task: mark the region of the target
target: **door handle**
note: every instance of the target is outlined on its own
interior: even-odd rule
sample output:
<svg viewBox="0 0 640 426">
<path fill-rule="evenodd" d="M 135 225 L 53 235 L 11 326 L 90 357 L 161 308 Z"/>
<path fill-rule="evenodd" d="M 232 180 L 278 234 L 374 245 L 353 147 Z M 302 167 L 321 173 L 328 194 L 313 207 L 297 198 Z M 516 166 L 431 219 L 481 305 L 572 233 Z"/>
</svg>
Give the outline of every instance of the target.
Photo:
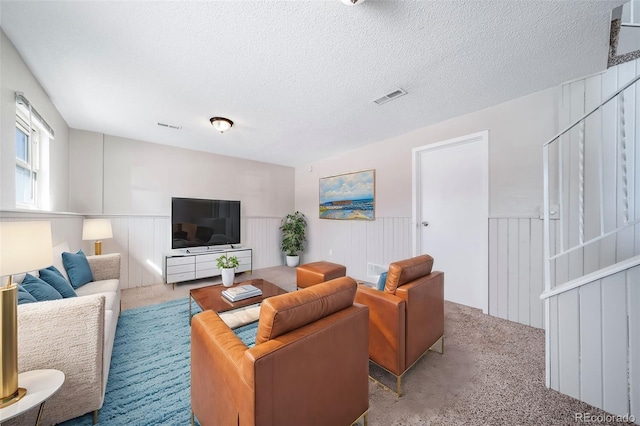
<svg viewBox="0 0 640 426">
<path fill-rule="evenodd" d="M 422 226 L 426 227 L 430 225 L 429 224 L 427 221 L 423 221 L 422 224 Z"/>
</svg>

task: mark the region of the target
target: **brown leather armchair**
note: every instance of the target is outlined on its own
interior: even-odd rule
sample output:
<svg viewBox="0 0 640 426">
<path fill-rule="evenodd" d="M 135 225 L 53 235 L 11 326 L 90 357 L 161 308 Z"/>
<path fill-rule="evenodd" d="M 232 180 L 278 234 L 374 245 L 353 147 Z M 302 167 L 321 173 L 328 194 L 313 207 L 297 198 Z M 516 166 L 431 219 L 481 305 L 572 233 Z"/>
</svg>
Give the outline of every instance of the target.
<svg viewBox="0 0 640 426">
<path fill-rule="evenodd" d="M 396 394 L 402 396 L 401 381 L 403 374 L 440 340 L 440 353 L 444 352 L 444 273 L 436 271 L 432 272 L 433 258 L 427 254 L 397 262 L 390 263 L 384 291 L 360 285 L 355 298 L 356 302 L 366 305 L 370 308 L 369 321 L 369 359 L 396 377 Z"/>
<path fill-rule="evenodd" d="M 193 317 L 191 337 L 191 396 L 192 412 L 202 426 L 237 425 L 279 426 L 286 425 L 350 425 L 363 416 L 366 424 L 368 407 L 368 307 L 353 303 L 357 285 L 352 278 L 343 277 L 298 291 L 265 299 L 261 307 L 255 346 L 248 349 L 214 311 L 205 311 Z"/>
</svg>

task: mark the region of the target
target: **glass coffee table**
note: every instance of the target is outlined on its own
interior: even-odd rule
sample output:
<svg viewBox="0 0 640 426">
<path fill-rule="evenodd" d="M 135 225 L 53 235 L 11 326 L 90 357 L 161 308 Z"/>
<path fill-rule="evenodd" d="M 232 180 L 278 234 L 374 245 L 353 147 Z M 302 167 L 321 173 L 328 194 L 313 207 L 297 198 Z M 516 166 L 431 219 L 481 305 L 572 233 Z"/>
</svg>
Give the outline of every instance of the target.
<svg viewBox="0 0 640 426">
<path fill-rule="evenodd" d="M 189 303 L 189 322 L 191 321 L 192 313 L 192 300 L 203 310 L 212 310 L 218 313 L 221 313 L 234 310 L 252 305 L 259 304 L 263 300 L 269 297 L 287 293 L 287 291 L 268 281 L 261 279 L 253 279 L 234 284 L 234 287 L 249 284 L 262 289 L 262 295 L 242 300 L 235 302 L 231 302 L 222 296 L 221 292 L 228 288 L 220 284 L 194 289 L 190 290 Z"/>
</svg>

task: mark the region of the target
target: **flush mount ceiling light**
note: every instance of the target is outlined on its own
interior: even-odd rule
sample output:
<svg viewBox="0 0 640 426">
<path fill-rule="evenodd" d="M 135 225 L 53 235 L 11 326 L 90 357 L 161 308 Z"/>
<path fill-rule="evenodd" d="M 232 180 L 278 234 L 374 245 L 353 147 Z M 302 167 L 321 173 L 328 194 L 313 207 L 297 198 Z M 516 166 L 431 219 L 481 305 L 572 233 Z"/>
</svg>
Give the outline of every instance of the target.
<svg viewBox="0 0 640 426">
<path fill-rule="evenodd" d="M 220 117 L 211 117 L 210 121 L 214 128 L 222 133 L 223 133 L 228 130 L 233 126 L 233 122 L 230 120 L 226 118 Z"/>
<path fill-rule="evenodd" d="M 340 0 L 345 4 L 352 6 L 363 3 L 366 0 Z"/>
</svg>

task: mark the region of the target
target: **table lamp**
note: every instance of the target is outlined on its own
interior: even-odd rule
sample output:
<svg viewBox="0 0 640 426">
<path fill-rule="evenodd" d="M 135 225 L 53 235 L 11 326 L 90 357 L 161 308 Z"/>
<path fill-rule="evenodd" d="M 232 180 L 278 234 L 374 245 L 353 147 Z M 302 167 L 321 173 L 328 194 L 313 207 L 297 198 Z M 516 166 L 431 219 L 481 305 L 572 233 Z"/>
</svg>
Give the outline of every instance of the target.
<svg viewBox="0 0 640 426">
<path fill-rule="evenodd" d="M 113 237 L 111 223 L 110 219 L 84 219 L 83 226 L 83 233 L 82 240 L 95 240 L 95 255 L 102 255 L 102 242 L 99 240 Z"/>
<path fill-rule="evenodd" d="M 8 276 L 6 287 L 0 283 L 0 326 L 2 334 L 0 341 L 0 358 L 1 363 L 0 378 L 0 409 L 16 402 L 26 394 L 26 389 L 18 387 L 17 303 L 18 286 L 12 282 L 12 275 L 36 270 L 50 266 L 53 262 L 51 229 L 50 222 L 0 222 L 0 277 Z"/>
</svg>

